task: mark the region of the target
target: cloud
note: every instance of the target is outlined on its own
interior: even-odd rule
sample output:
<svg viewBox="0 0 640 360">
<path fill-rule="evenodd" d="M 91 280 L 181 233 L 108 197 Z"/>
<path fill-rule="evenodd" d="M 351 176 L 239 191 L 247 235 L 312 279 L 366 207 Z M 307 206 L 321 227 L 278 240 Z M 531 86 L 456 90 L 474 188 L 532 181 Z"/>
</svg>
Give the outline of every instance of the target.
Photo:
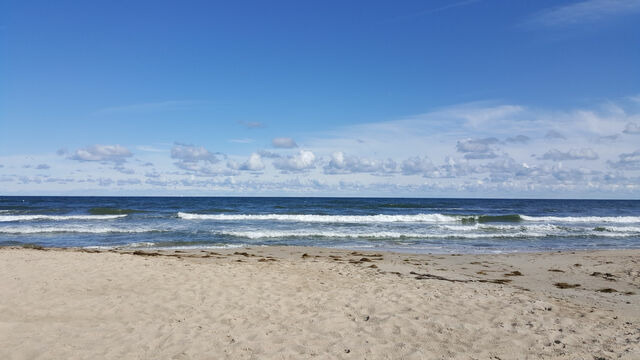
<svg viewBox="0 0 640 360">
<path fill-rule="evenodd" d="M 627 123 L 624 130 L 623 129 L 623 133 L 628 134 L 640 134 L 640 126 L 638 123 L 630 122 L 628 123 Z"/>
<path fill-rule="evenodd" d="M 265 166 L 259 153 L 253 153 L 245 163 L 239 164 L 233 161 L 229 161 L 227 164 L 228 167 L 235 170 L 258 171 L 264 170 Z"/>
<path fill-rule="evenodd" d="M 633 170 L 640 170 L 640 149 L 639 149 L 631 153 L 623 153 L 619 155 L 619 160 L 615 162 L 609 161 L 608 165 L 616 169 Z"/>
<path fill-rule="evenodd" d="M 266 127 L 265 126 L 265 124 L 261 122 L 252 122 L 242 121 L 238 121 L 238 123 L 244 126 L 249 129 L 253 129 Z"/>
<path fill-rule="evenodd" d="M 468 5 L 481 1 L 479 0 L 463 0 L 456 2 L 452 3 L 419 11 L 415 11 L 409 14 L 397 16 L 390 19 L 384 22 L 392 22 L 403 21 L 413 19 L 424 16 L 444 11 L 451 9 Z"/>
<path fill-rule="evenodd" d="M 361 158 L 354 156 L 345 155 L 342 151 L 333 153 L 329 162 L 324 168 L 324 174 L 337 174 L 360 173 L 391 173 L 395 171 L 397 166 L 396 162 L 391 159 L 388 159 L 383 161 L 372 159 Z"/>
<path fill-rule="evenodd" d="M 114 169 L 120 173 L 130 175 L 135 173 L 135 170 L 129 168 L 125 168 L 119 164 L 115 166 L 114 165 Z"/>
<path fill-rule="evenodd" d="M 180 143 L 175 143 L 171 150 L 171 158 L 177 160 L 174 165 L 179 168 L 195 174 L 199 176 L 217 176 L 225 173 L 225 172 L 210 166 L 221 161 L 217 156 L 218 155 L 211 152 L 202 146 L 198 146 Z"/>
<path fill-rule="evenodd" d="M 546 133 L 545 138 L 548 139 L 552 139 L 550 140 L 559 139 L 566 139 L 566 137 L 561 133 L 555 130 L 550 130 Z"/>
<path fill-rule="evenodd" d="M 141 180 L 134 178 L 131 178 L 127 179 L 123 179 L 117 180 L 117 184 L 118 186 L 137 185 L 141 184 L 142 182 Z"/>
<path fill-rule="evenodd" d="M 277 137 L 279 138 L 274 138 L 272 139 L 272 143 L 273 147 L 278 148 L 287 148 L 287 149 L 291 148 L 295 148 L 298 146 L 294 140 L 294 139 L 287 137 Z"/>
<path fill-rule="evenodd" d="M 195 146 L 187 144 L 175 143 L 171 150 L 171 158 L 176 159 L 181 162 L 195 163 L 201 161 L 213 164 L 220 162 L 216 155 L 201 146 Z"/>
<path fill-rule="evenodd" d="M 494 182 L 499 181 L 507 181 L 516 178 L 526 177 L 531 178 L 539 177 L 548 173 L 539 167 L 530 165 L 524 162 L 519 162 L 510 157 L 505 157 L 488 163 L 483 165 L 479 171 L 485 172 L 489 174 L 490 180 Z"/>
<path fill-rule="evenodd" d="M 111 186 L 114 182 L 114 180 L 110 178 L 105 178 L 101 177 L 94 181 L 97 182 L 99 186 L 106 187 L 107 187 Z"/>
<path fill-rule="evenodd" d="M 273 165 L 278 169 L 283 171 L 287 171 L 296 172 L 303 171 L 315 168 L 316 158 L 315 154 L 311 151 L 305 150 L 300 150 L 299 153 L 293 156 L 282 157 L 274 160 Z"/>
<path fill-rule="evenodd" d="M 597 160 L 599 157 L 597 153 L 593 149 L 589 148 L 583 148 L 581 149 L 572 149 L 566 152 L 561 151 L 556 149 L 549 150 L 543 155 L 542 155 L 541 159 L 546 160 L 558 161 L 571 160 Z"/>
<path fill-rule="evenodd" d="M 458 152 L 465 153 L 464 157 L 467 159 L 489 159 L 497 157 L 491 145 L 499 143 L 498 139 L 494 137 L 488 137 L 490 138 L 474 139 L 468 139 L 462 140 L 457 142 L 456 147 Z"/>
<path fill-rule="evenodd" d="M 524 144 L 528 143 L 531 139 L 530 137 L 523 135 L 518 135 L 514 137 L 510 137 L 505 140 L 508 143 L 519 143 Z"/>
<path fill-rule="evenodd" d="M 525 21 L 524 25 L 528 27 L 558 27 L 594 23 L 618 16 L 621 16 L 640 12 L 640 0 L 589 0 L 573 3 L 568 5 L 558 6 L 546 9 L 532 16 Z"/>
<path fill-rule="evenodd" d="M 45 170 L 50 169 L 50 166 L 47 164 L 40 164 L 35 167 L 35 168 L 39 170 Z"/>
<path fill-rule="evenodd" d="M 132 153 L 126 148 L 120 145 L 100 145 L 99 144 L 76 150 L 69 158 L 69 159 L 81 161 L 89 161 L 112 162 L 117 164 L 125 162 L 127 158 L 131 157 Z"/>
<path fill-rule="evenodd" d="M 250 143 L 254 142 L 254 139 L 248 138 L 242 138 L 238 139 L 230 139 L 229 142 L 236 143 L 241 143 L 243 144 Z"/>
<path fill-rule="evenodd" d="M 283 156 L 279 154 L 274 152 L 265 150 L 262 150 L 258 152 L 260 154 L 262 158 L 268 158 L 275 159 L 280 158 Z"/>
<path fill-rule="evenodd" d="M 425 156 L 425 157 L 414 156 L 403 161 L 401 167 L 402 173 L 406 175 L 422 174 L 433 171 L 435 170 L 435 166 L 429 158 Z"/>
</svg>

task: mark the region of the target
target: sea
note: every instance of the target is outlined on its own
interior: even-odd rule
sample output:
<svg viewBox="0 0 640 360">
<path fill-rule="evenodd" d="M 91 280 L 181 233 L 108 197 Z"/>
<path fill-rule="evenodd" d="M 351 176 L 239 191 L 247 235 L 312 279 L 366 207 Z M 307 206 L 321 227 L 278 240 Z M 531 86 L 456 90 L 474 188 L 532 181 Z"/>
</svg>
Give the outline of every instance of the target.
<svg viewBox="0 0 640 360">
<path fill-rule="evenodd" d="M 295 245 L 347 249 L 381 250 L 420 253 L 493 253 L 597 249 L 627 249 L 640 248 L 640 200 L 474 199 L 358 198 L 277 197 L 24 197 L 0 196 L 0 246 L 38 245 L 48 247 L 61 247 L 153 249 L 231 248 L 249 246 Z"/>
</svg>

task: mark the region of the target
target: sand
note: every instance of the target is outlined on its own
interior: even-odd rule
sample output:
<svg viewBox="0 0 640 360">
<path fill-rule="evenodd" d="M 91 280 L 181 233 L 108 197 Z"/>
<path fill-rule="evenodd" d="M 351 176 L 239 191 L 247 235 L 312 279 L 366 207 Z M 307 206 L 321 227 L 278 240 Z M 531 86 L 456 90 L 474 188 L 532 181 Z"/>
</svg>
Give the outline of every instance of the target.
<svg viewBox="0 0 640 360">
<path fill-rule="evenodd" d="M 640 359 L 640 250 L 486 255 L 420 255 L 293 247 L 256 247 L 241 250 L 171 251 L 103 251 L 0 248 L 0 359 L 462 359 Z"/>
</svg>

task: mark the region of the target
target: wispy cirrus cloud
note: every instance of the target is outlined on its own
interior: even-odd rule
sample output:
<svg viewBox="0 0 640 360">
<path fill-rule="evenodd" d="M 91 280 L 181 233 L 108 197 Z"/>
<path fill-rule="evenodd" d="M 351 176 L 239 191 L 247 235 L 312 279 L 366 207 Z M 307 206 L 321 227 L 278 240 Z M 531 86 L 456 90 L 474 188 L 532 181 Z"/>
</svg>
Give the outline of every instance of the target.
<svg viewBox="0 0 640 360">
<path fill-rule="evenodd" d="M 445 3 L 444 5 L 433 7 L 419 11 L 412 12 L 411 14 L 402 15 L 394 17 L 384 22 L 395 22 L 415 19 L 420 17 L 429 15 L 456 8 L 462 7 L 476 3 L 481 0 L 461 0 L 463 1 L 451 2 Z"/>
<path fill-rule="evenodd" d="M 559 27 L 592 23 L 606 20 L 614 17 L 640 13 L 640 0 L 588 0 L 573 3 L 566 5 L 552 7 L 541 11 L 531 16 L 524 21 L 523 25 L 530 28 L 545 27 Z"/>
</svg>

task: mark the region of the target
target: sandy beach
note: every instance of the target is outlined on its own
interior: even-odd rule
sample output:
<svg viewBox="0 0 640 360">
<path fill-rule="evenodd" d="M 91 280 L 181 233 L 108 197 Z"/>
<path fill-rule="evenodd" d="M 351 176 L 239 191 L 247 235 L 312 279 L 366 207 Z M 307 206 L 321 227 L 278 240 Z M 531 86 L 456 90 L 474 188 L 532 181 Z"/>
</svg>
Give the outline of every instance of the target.
<svg viewBox="0 0 640 360">
<path fill-rule="evenodd" d="M 484 255 L 421 255 L 295 247 L 260 247 L 227 250 L 157 251 L 6 248 L 0 248 L 0 358 L 5 359 L 332 359 L 639 359 L 640 351 L 640 250 Z"/>
</svg>

